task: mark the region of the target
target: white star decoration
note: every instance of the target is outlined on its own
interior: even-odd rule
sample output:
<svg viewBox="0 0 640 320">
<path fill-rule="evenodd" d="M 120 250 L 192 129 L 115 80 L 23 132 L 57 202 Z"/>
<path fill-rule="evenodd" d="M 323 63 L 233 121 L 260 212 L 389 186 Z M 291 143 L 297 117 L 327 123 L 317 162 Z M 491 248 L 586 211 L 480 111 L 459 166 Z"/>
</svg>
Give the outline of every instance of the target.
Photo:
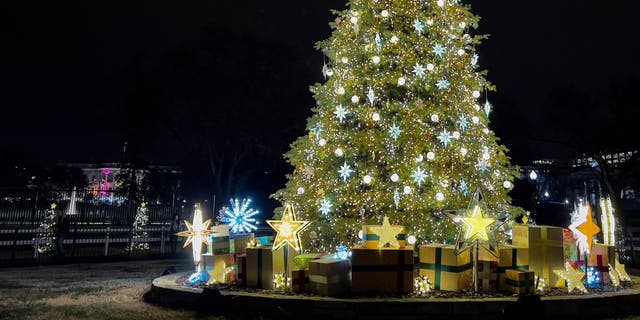
<svg viewBox="0 0 640 320">
<path fill-rule="evenodd" d="M 339 171 L 338 171 L 341 178 L 345 181 L 348 179 L 353 171 L 347 163 L 348 162 L 344 162 Z"/>
<path fill-rule="evenodd" d="M 335 110 L 334 113 L 339 121 L 342 122 L 343 122 L 346 117 L 347 113 L 346 109 L 341 105 L 338 105 Z"/>
<path fill-rule="evenodd" d="M 437 138 L 440 142 L 444 144 L 445 148 L 450 144 L 452 137 L 452 136 L 445 128 L 437 137 Z"/>
<path fill-rule="evenodd" d="M 419 78 L 424 78 L 426 69 L 425 70 L 424 66 L 416 62 L 412 72 Z"/>
<path fill-rule="evenodd" d="M 411 176 L 413 180 L 418 184 L 420 188 L 421 185 L 425 180 L 427 176 L 425 171 L 421 168 L 418 168 L 414 170 Z"/>
</svg>

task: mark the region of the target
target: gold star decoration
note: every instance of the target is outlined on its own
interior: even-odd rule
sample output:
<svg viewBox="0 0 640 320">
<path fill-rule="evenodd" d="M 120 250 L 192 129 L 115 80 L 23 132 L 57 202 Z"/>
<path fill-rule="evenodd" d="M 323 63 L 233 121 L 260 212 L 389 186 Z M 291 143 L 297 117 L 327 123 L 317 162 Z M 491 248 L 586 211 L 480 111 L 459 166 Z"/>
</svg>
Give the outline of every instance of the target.
<svg viewBox="0 0 640 320">
<path fill-rule="evenodd" d="M 229 274 L 235 270 L 234 266 L 227 267 L 225 262 L 221 261 L 215 265 L 212 269 L 208 271 L 210 277 L 208 283 L 208 284 L 221 283 L 225 283 L 229 282 Z"/>
<path fill-rule="evenodd" d="M 185 220 L 185 225 L 187 226 L 187 230 L 176 233 L 177 236 L 188 237 L 183 246 L 184 249 L 192 243 L 193 256 L 194 262 L 198 263 L 200 260 L 200 256 L 202 245 L 209 243 L 208 236 L 214 232 L 208 229 L 211 223 L 210 219 L 204 222 L 202 220 L 202 212 L 198 204 L 196 206 L 192 223 Z"/>
<path fill-rule="evenodd" d="M 466 211 L 465 214 L 448 214 L 451 219 L 457 224 L 462 227 L 456 241 L 457 252 L 461 252 L 474 243 L 482 244 L 489 252 L 496 256 L 498 255 L 497 250 L 497 245 L 495 233 L 496 226 L 495 225 L 496 219 L 485 215 L 488 211 L 479 187 L 474 193 L 467 210 L 455 210 L 458 211 Z"/>
<path fill-rule="evenodd" d="M 630 277 L 626 271 L 626 267 L 625 265 L 620 263 L 619 260 L 619 256 L 616 252 L 616 255 L 614 265 L 614 269 L 618 276 L 620 281 L 631 281 Z"/>
<path fill-rule="evenodd" d="M 51 209 L 56 209 L 57 206 L 56 203 L 52 203 L 51 205 Z"/>
<path fill-rule="evenodd" d="M 379 236 L 378 249 L 382 248 L 388 244 L 392 248 L 399 248 L 399 244 L 396 236 L 403 230 L 403 226 L 393 226 L 391 225 L 387 216 L 384 216 L 383 222 L 381 226 L 374 226 L 370 227 L 375 234 Z"/>
<path fill-rule="evenodd" d="M 476 205 L 471 212 L 470 216 L 461 218 L 462 221 L 466 226 L 465 240 L 469 240 L 474 238 L 478 238 L 480 240 L 489 241 L 489 234 L 487 230 L 489 226 L 495 222 L 495 219 L 489 218 L 484 218 L 480 206 Z"/>
<path fill-rule="evenodd" d="M 294 210 L 290 204 L 286 204 L 281 220 L 267 220 L 267 222 L 277 233 L 274 242 L 272 250 L 276 250 L 287 244 L 297 252 L 302 250 L 299 237 L 299 233 L 307 227 L 311 223 L 308 221 L 296 221 Z"/>
<path fill-rule="evenodd" d="M 573 268 L 569 262 L 565 262 L 565 270 L 554 270 L 554 273 L 560 277 L 565 280 L 566 285 L 568 293 L 571 293 L 575 288 L 586 294 L 587 290 L 584 286 L 582 280 L 586 274 L 584 272 L 578 269 Z"/>
<path fill-rule="evenodd" d="M 594 223 L 592 217 L 592 213 L 590 205 L 587 204 L 586 221 L 578 226 L 577 228 L 580 232 L 586 236 L 589 250 L 591 249 L 593 241 L 593 237 L 601 231 L 597 224 Z"/>
<path fill-rule="evenodd" d="M 618 287 L 620 284 L 620 280 L 619 276 L 614 267 L 609 264 L 608 267 L 609 272 L 608 273 L 611 284 L 614 287 Z"/>
</svg>

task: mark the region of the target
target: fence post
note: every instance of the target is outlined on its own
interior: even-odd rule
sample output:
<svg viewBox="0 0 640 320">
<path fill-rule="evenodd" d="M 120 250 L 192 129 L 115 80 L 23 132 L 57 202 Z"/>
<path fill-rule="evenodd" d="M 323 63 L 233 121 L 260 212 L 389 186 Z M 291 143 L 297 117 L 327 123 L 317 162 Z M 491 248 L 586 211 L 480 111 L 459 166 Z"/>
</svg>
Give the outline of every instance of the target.
<svg viewBox="0 0 640 320">
<path fill-rule="evenodd" d="M 105 239 L 104 256 L 108 256 L 109 246 L 110 229 L 110 225 L 109 227 L 108 225 Z"/>
<path fill-rule="evenodd" d="M 160 247 L 160 251 L 161 255 L 164 255 L 165 249 L 165 226 L 162 226 L 161 228 Z"/>
<path fill-rule="evenodd" d="M 36 229 L 36 236 L 34 239 L 34 248 L 33 257 L 34 259 L 38 259 L 38 253 L 40 237 L 38 236 L 39 234 L 38 229 Z"/>
<path fill-rule="evenodd" d="M 14 260 L 15 258 L 15 254 L 17 243 L 18 238 L 18 234 L 19 228 L 17 227 L 16 226 L 15 231 L 13 241 L 11 257 L 11 260 Z"/>
</svg>

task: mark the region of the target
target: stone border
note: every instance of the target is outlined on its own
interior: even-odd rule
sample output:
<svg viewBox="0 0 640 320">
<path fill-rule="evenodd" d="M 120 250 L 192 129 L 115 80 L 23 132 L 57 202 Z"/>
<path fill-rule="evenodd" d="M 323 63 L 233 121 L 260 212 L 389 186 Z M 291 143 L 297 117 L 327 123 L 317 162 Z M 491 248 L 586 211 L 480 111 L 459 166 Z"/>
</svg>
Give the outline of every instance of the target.
<svg viewBox="0 0 640 320">
<path fill-rule="evenodd" d="M 549 319 L 567 319 L 567 317 L 582 319 L 618 318 L 630 315 L 640 314 L 640 289 L 630 289 L 618 292 L 609 292 L 601 294 L 562 296 L 513 298 L 458 299 L 434 298 L 391 298 L 349 299 L 288 295 L 277 295 L 236 291 L 223 291 L 184 287 L 176 284 L 176 280 L 186 273 L 176 273 L 154 279 L 150 291 L 145 294 L 145 301 L 173 308 L 196 310 L 203 314 L 215 314 L 224 315 L 234 318 L 255 318 L 262 317 L 266 319 L 280 318 L 289 319 L 299 318 L 344 319 L 481 319 L 513 319 L 517 317 Z"/>
</svg>

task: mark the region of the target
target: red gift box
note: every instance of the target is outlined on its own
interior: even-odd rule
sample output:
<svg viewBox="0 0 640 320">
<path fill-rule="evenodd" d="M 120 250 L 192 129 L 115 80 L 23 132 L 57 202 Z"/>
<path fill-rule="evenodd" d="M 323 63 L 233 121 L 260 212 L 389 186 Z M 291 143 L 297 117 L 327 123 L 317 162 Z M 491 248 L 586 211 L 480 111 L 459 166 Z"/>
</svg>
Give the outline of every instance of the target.
<svg viewBox="0 0 640 320">
<path fill-rule="evenodd" d="M 485 261 L 479 260 L 477 263 L 478 291 L 489 292 L 494 292 L 497 290 L 498 274 L 498 262 L 494 261 Z"/>
</svg>

